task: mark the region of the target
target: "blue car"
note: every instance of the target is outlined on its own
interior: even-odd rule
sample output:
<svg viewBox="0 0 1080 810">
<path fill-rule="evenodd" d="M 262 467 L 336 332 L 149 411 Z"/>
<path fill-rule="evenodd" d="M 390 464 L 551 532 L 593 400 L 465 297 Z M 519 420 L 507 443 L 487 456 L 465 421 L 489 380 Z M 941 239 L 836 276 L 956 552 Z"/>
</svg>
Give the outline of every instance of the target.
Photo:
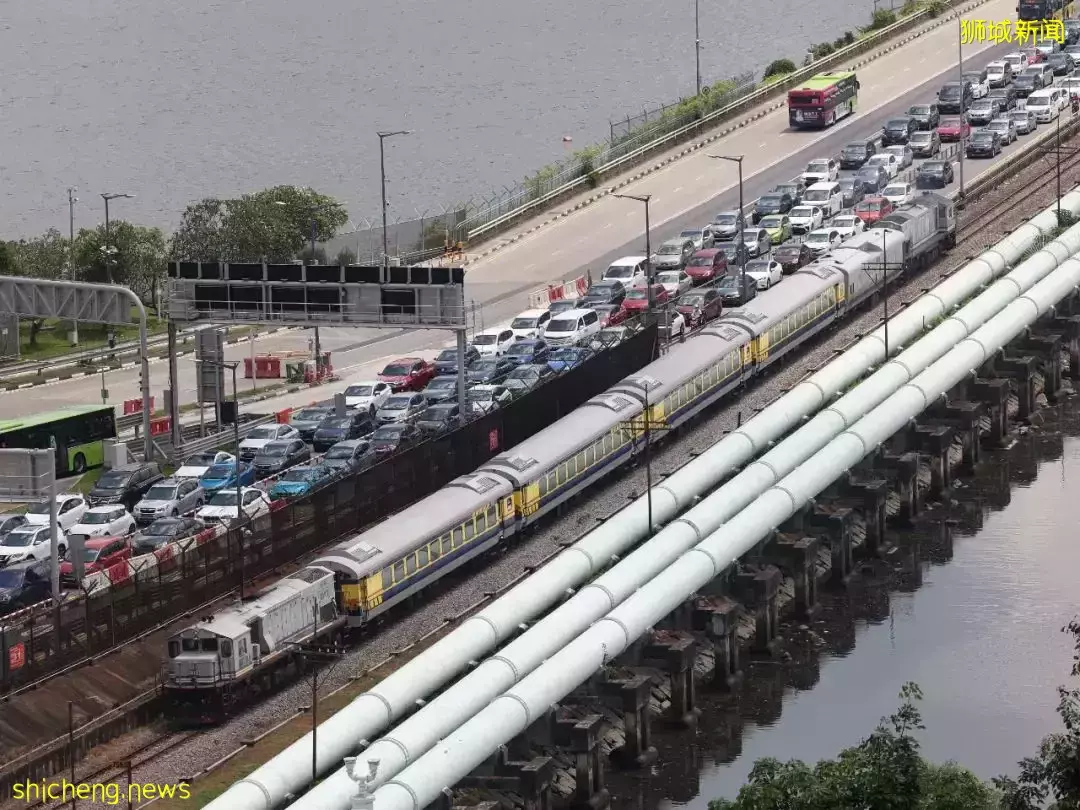
<svg viewBox="0 0 1080 810">
<path fill-rule="evenodd" d="M 572 346 L 558 349 L 550 355 L 547 364 L 554 372 L 561 372 L 573 369 L 592 357 L 593 353 L 589 348 Z"/>
<path fill-rule="evenodd" d="M 223 489 L 233 488 L 237 487 L 236 472 L 236 465 L 232 463 L 214 464 L 200 477 L 200 484 L 208 495 L 215 493 Z M 242 464 L 240 468 L 240 486 L 251 486 L 255 480 L 255 473 L 254 466 L 250 464 Z"/>
<path fill-rule="evenodd" d="M 328 480 L 330 473 L 326 468 L 308 466 L 296 466 L 289 470 L 274 484 L 269 493 L 271 500 L 276 499 L 302 496 L 309 493 L 322 482 Z"/>
<path fill-rule="evenodd" d="M 537 364 L 546 362 L 549 358 L 550 348 L 543 339 L 523 339 L 517 341 L 509 347 L 504 357 L 517 366 L 528 364 Z"/>
</svg>

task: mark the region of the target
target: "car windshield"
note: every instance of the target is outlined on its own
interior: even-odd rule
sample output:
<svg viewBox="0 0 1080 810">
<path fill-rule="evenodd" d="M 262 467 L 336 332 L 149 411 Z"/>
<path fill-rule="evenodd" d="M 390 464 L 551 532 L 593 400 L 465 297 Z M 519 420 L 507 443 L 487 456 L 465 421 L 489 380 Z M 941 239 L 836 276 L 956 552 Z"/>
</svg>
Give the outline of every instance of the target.
<svg viewBox="0 0 1080 810">
<path fill-rule="evenodd" d="M 550 322 L 546 329 L 546 333 L 562 333 L 575 331 L 577 327 L 577 318 L 556 318 Z"/>
<path fill-rule="evenodd" d="M 440 377 L 432 380 L 427 387 L 430 389 L 448 389 L 456 386 L 456 377 Z"/>
<path fill-rule="evenodd" d="M 714 265 L 714 260 L 712 255 L 707 255 L 705 256 L 693 256 L 690 260 L 688 266 L 695 267 L 706 267 Z"/>
<path fill-rule="evenodd" d="M 293 469 L 285 473 L 281 480 L 289 482 L 305 482 L 310 481 L 313 477 L 313 471 L 310 469 Z"/>
<path fill-rule="evenodd" d="M 913 115 L 926 115 L 930 114 L 930 105 L 915 105 L 910 108 L 910 113 Z"/>
<path fill-rule="evenodd" d="M 261 427 L 253 429 L 249 434 L 247 438 L 254 439 L 271 439 L 276 437 L 277 429 L 269 427 Z M 304 412 L 303 410 L 292 418 L 299 419 Z"/>
<path fill-rule="evenodd" d="M 168 518 L 155 521 L 142 533 L 146 536 L 170 536 L 181 528 L 182 524 L 181 521 L 173 518 Z"/>
<path fill-rule="evenodd" d="M 774 260 L 781 261 L 785 259 L 797 259 L 800 253 L 800 247 L 795 245 L 785 245 L 774 248 L 772 255 Z"/>
<path fill-rule="evenodd" d="M 662 244 L 658 251 L 658 255 L 675 255 L 681 253 L 681 245 L 677 244 Z"/>
<path fill-rule="evenodd" d="M 922 164 L 921 170 L 926 173 L 943 173 L 945 163 L 937 161 L 929 161 Z"/>
<path fill-rule="evenodd" d="M 807 243 L 828 243 L 830 240 L 830 234 L 822 232 L 812 232 L 807 237 Z"/>
<path fill-rule="evenodd" d="M 538 318 L 534 317 L 516 317 L 511 324 L 511 329 L 527 329 L 536 327 Z M 453 359 L 456 355 L 456 353 L 448 358 L 442 358 L 440 355 L 440 359 Z"/>
<path fill-rule="evenodd" d="M 171 500 L 175 497 L 176 489 L 172 486 L 155 485 L 149 489 L 144 498 L 149 501 L 167 501 Z"/>
<path fill-rule="evenodd" d="M 50 513 L 50 501 L 45 501 L 47 502 L 38 503 L 31 506 L 26 510 L 28 514 L 46 515 Z"/>
<path fill-rule="evenodd" d="M 372 438 L 374 442 L 396 441 L 400 439 L 405 429 L 403 426 L 384 426 L 375 431 Z"/>
<path fill-rule="evenodd" d="M 384 368 L 382 374 L 386 376 L 397 377 L 404 376 L 408 376 L 411 370 L 410 366 L 402 364 L 390 364 Z"/>
<path fill-rule="evenodd" d="M 626 266 L 619 266 L 613 265 L 606 271 L 605 276 L 609 278 L 629 278 L 632 274 L 633 268 Z"/>
<path fill-rule="evenodd" d="M 680 237 L 687 239 L 698 240 L 702 238 L 702 231 L 694 229 L 696 230 L 685 230 L 680 233 Z"/>
<path fill-rule="evenodd" d="M 483 374 L 485 373 L 489 373 L 497 369 L 497 361 L 491 360 L 486 360 L 484 361 L 480 361 L 474 364 L 470 371 Z"/>
<path fill-rule="evenodd" d="M 408 407 L 411 397 L 407 396 L 394 396 L 389 398 L 383 406 L 384 410 L 400 410 Z"/>
<path fill-rule="evenodd" d="M 647 291 L 642 289 L 633 289 L 627 293 L 627 300 L 646 300 L 648 296 Z M 551 331 L 550 326 L 548 331 Z"/>
<path fill-rule="evenodd" d="M 359 397 L 365 397 L 373 395 L 373 386 L 369 385 L 354 385 L 346 388 L 345 393 L 346 396 Z M 440 355 L 440 359 L 445 359 Z M 456 352 L 453 356 L 456 357 Z"/>
<path fill-rule="evenodd" d="M 289 446 L 288 444 L 279 442 L 272 442 L 267 445 L 260 451 L 260 455 L 266 456 L 277 457 L 285 456 L 288 452 Z"/>
<path fill-rule="evenodd" d="M 207 504 L 211 506 L 235 506 L 237 503 L 237 493 L 230 489 L 215 494 Z"/>
<path fill-rule="evenodd" d="M 99 549 L 84 547 L 82 555 L 84 562 L 92 562 L 96 560 L 100 553 L 101 549 Z"/>
<path fill-rule="evenodd" d="M 349 459 L 353 457 L 354 449 L 351 447 L 345 447 L 335 446 L 329 449 L 324 456 L 324 459 Z"/>
<path fill-rule="evenodd" d="M 668 284 L 677 285 L 680 281 L 680 274 L 677 272 L 665 272 L 657 275 L 657 282 L 661 284 L 668 285 Z"/>
<path fill-rule="evenodd" d="M 723 225 L 734 225 L 736 221 L 736 215 L 732 213 L 722 213 L 716 215 L 714 222 Z"/>
<path fill-rule="evenodd" d="M 834 226 L 838 228 L 845 228 L 854 227 L 858 221 L 856 217 L 850 216 L 838 216 L 833 219 Z"/>
<path fill-rule="evenodd" d="M 474 388 L 467 391 L 467 397 L 469 401 L 488 401 L 493 399 L 493 392 L 489 390 Z"/>
<path fill-rule="evenodd" d="M 809 202 L 823 202 L 828 200 L 830 193 L 828 189 L 809 189 L 806 193 L 804 199 Z"/>
<path fill-rule="evenodd" d="M 839 180 L 838 183 L 843 190 L 853 189 L 855 185 L 856 178 L 852 177 L 844 177 Z"/>
<path fill-rule="evenodd" d="M 887 122 L 886 128 L 891 129 L 906 129 L 908 126 L 908 119 L 892 119 Z"/>
<path fill-rule="evenodd" d="M 882 192 L 887 196 L 903 196 L 906 192 L 906 187 L 903 185 L 890 185 Z"/>
<path fill-rule="evenodd" d="M 764 218 L 759 222 L 763 228 L 769 229 L 781 227 L 783 223 L 782 217 L 778 216 L 769 216 Z"/>
<path fill-rule="evenodd" d="M 795 208 L 791 212 L 791 218 L 811 218 L 814 213 L 814 208 L 800 206 Z"/>
<path fill-rule="evenodd" d="M 332 412 L 329 408 L 311 408 L 303 409 L 292 417 L 292 421 L 301 421 L 305 422 L 322 420 Z"/>
<path fill-rule="evenodd" d="M 977 100 L 972 103 L 971 108 L 972 109 L 982 110 L 991 109 L 993 105 L 993 101 L 988 98 L 983 98 Z"/>
<path fill-rule="evenodd" d="M 120 489 L 127 485 L 131 477 L 131 473 L 111 472 L 107 472 L 99 478 L 97 486 L 102 489 Z"/>
<path fill-rule="evenodd" d="M 773 195 L 768 195 L 760 198 L 758 202 L 758 207 L 761 208 L 775 207 L 781 205 L 781 197 Z"/>
<path fill-rule="evenodd" d="M 429 421 L 446 421 L 452 414 L 455 406 L 451 405 L 438 405 L 428 408 L 422 415 L 422 419 Z"/>
<path fill-rule="evenodd" d="M 988 132 L 978 132 L 972 135 L 972 141 L 983 142 L 993 142 L 993 134 Z"/>
<path fill-rule="evenodd" d="M 554 360 L 561 361 L 574 360 L 578 358 L 579 354 L 574 348 L 568 347 L 569 348 L 564 348 L 557 351 L 552 356 Z"/>
<path fill-rule="evenodd" d="M 947 118 L 941 120 L 940 124 L 940 128 L 951 128 L 956 129 L 960 128 L 961 124 L 961 120 L 958 118 Z"/>
<path fill-rule="evenodd" d="M 817 160 L 808 163 L 807 172 L 818 173 L 828 172 L 829 168 L 828 162 L 823 160 Z"/>
<path fill-rule="evenodd" d="M 1038 97 L 1032 96 L 1027 99 L 1027 107 L 1046 107 L 1050 106 L 1050 101 L 1048 97 Z M 992 123 L 990 127 L 994 127 Z"/>
<path fill-rule="evenodd" d="M 235 468 L 235 464 L 215 464 L 209 468 L 203 477 L 209 480 L 216 479 L 224 479 L 233 475 Z"/>
<path fill-rule="evenodd" d="M 758 260 L 749 262 L 746 265 L 746 272 L 767 272 L 769 268 L 769 262 L 767 261 Z"/>
<path fill-rule="evenodd" d="M 512 345 L 511 345 L 506 354 L 519 355 L 528 355 L 532 353 L 536 350 L 537 344 L 530 341 L 520 341 Z"/>
<path fill-rule="evenodd" d="M 859 212 L 874 212 L 882 210 L 882 203 L 879 201 L 863 201 L 854 209 Z"/>
<path fill-rule="evenodd" d="M 1030 114 L 1026 111 L 1015 111 L 1010 114 L 1010 118 L 1013 120 L 1022 121 L 1027 121 Z"/>
<path fill-rule="evenodd" d="M 874 166 L 888 165 L 891 161 L 893 155 L 874 155 L 868 162 L 869 165 Z"/>
<path fill-rule="evenodd" d="M 97 512 L 89 511 L 80 519 L 80 523 L 87 525 L 102 525 L 110 523 L 118 517 L 117 511 L 107 511 Z"/>
<path fill-rule="evenodd" d="M 186 459 L 183 466 L 208 466 L 214 463 L 216 457 L 216 453 L 212 451 L 204 453 L 198 453 L 191 456 Z"/>
<path fill-rule="evenodd" d="M 473 343 L 479 345 L 492 345 L 497 343 L 497 335 L 493 334 L 481 334 L 474 337 Z"/>
<path fill-rule="evenodd" d="M 861 154 L 865 152 L 865 147 L 861 144 L 848 144 L 841 150 L 843 154 L 856 155 Z"/>
<path fill-rule="evenodd" d="M 4 536 L 2 544 L 9 547 L 22 547 L 29 546 L 38 533 L 37 529 L 26 531 L 17 529 Z"/>
<path fill-rule="evenodd" d="M 700 307 L 704 304 L 705 298 L 702 294 L 685 295 L 680 303 L 684 306 L 689 307 Z"/>
<path fill-rule="evenodd" d="M 349 428 L 352 422 L 351 418 L 347 417 L 334 417 L 326 420 L 320 425 L 320 430 L 325 429 L 343 430 Z"/>
<path fill-rule="evenodd" d="M 921 131 L 913 134 L 911 138 L 911 143 L 928 143 L 932 141 L 932 136 L 931 132 Z"/>
<path fill-rule="evenodd" d="M 732 275 L 723 278 L 718 286 L 721 289 L 738 289 L 740 285 L 740 280 L 738 276 Z"/>
</svg>

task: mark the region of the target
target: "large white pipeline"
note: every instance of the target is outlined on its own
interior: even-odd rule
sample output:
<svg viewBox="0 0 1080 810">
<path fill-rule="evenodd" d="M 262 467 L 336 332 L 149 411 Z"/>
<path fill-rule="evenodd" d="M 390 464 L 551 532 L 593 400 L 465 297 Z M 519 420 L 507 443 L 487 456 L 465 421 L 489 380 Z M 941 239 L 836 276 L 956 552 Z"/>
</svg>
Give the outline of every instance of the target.
<svg viewBox="0 0 1080 810">
<path fill-rule="evenodd" d="M 1073 257 L 885 401 L 745 509 L 539 667 L 376 792 L 373 810 L 421 810 L 437 799 L 444 787 L 452 786 L 487 759 L 500 746 L 507 743 L 599 669 L 625 651 L 639 637 L 720 574 L 851 467 L 855 465 L 1022 332 L 1080 284 L 1080 261 Z"/>
<path fill-rule="evenodd" d="M 760 495 L 841 433 L 1059 266 L 1080 249 L 1080 225 L 1074 226 L 1042 249 L 888 363 L 709 496 L 580 591 L 500 651 L 364 751 L 363 757 L 381 762 L 370 788 L 383 784 L 534 669 L 738 513 Z M 291 805 L 291 810 L 348 809 L 355 786 L 344 766 Z"/>
<path fill-rule="evenodd" d="M 417 703 L 456 677 L 470 662 L 481 659 L 535 617 L 546 612 L 571 590 L 588 581 L 620 554 L 649 535 L 648 497 L 644 494 L 514 588 L 319 725 L 318 768 L 320 775 L 340 766 L 341 761 L 416 707 Z M 879 328 L 722 440 L 651 490 L 653 522 L 662 526 L 776 440 L 885 358 L 884 330 Z M 1056 205 L 1041 212 L 889 320 L 889 347 L 894 351 L 1003 272 L 1057 227 Z M 207 805 L 208 810 L 272 810 L 311 783 L 312 734 L 308 733 Z M 1063 196 L 1061 209 L 1080 215 L 1080 190 Z"/>
</svg>

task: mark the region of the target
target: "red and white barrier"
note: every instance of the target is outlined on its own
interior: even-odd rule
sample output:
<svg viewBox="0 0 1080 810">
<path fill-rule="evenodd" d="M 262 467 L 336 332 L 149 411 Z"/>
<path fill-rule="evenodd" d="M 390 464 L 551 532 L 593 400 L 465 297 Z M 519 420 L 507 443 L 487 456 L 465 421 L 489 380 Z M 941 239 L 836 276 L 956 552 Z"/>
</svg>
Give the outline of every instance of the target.
<svg viewBox="0 0 1080 810">
<path fill-rule="evenodd" d="M 529 300 L 530 308 L 537 309 L 545 309 L 554 301 L 579 298 L 585 294 L 589 286 L 588 277 L 580 276 L 563 284 L 555 284 L 530 293 Z"/>
</svg>

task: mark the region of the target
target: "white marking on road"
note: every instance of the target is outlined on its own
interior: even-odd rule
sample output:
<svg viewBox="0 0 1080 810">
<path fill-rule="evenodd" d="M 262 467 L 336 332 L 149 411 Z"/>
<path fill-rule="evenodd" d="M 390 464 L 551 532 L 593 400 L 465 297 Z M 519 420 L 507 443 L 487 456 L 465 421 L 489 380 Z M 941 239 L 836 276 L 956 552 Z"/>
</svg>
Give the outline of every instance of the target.
<svg viewBox="0 0 1080 810">
<path fill-rule="evenodd" d="M 683 187 L 679 186 L 681 187 L 677 187 L 671 191 L 673 192 L 671 193 L 676 193 L 682 190 Z"/>
</svg>

